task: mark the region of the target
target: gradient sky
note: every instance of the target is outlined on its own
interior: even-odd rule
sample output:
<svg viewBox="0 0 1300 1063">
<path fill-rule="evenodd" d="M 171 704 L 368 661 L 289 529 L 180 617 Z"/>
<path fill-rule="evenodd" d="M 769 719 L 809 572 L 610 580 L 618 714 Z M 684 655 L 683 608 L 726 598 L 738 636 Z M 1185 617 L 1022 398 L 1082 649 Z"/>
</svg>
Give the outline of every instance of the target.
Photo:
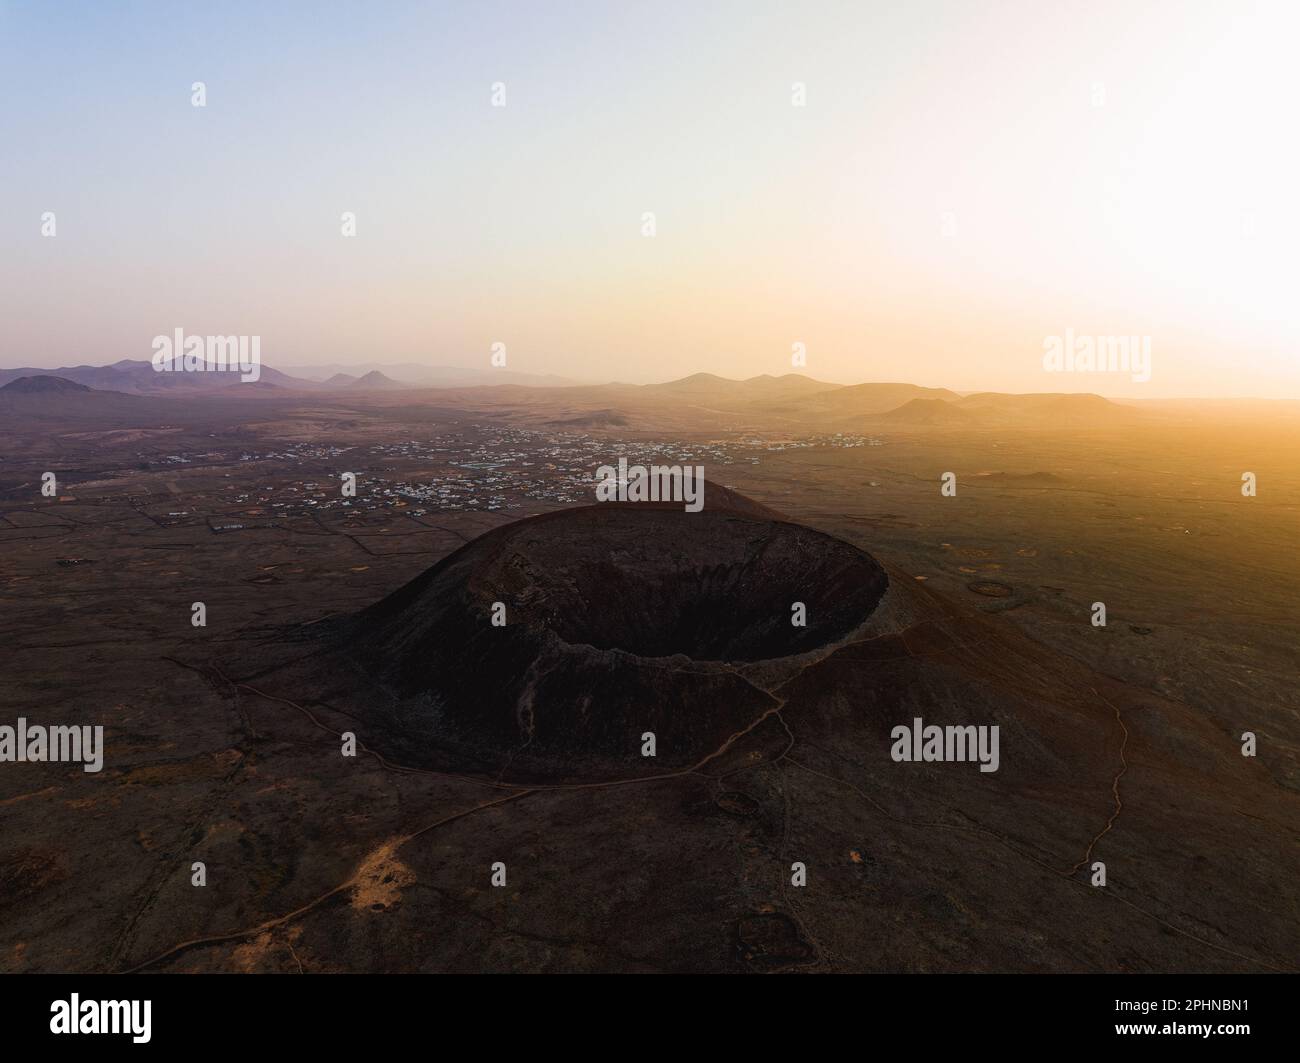
<svg viewBox="0 0 1300 1063">
<path fill-rule="evenodd" d="M 901 380 L 966 390 L 1093 391 L 1116 396 L 1300 396 L 1300 139 L 1298 135 L 1300 6 L 1293 3 L 635 3 L 7 3 L 0 6 L 0 365 L 54 366 L 150 357 L 152 336 L 172 332 L 260 335 L 267 364 L 422 362 L 486 367 L 492 342 L 506 342 L 511 370 L 602 380 L 656 381 L 701 370 L 736 376 L 789 372 L 791 343 L 807 345 L 809 375 L 836 381 Z M 1045 336 L 1075 334 L 1151 336 L 1153 378 L 1042 372 Z M 207 83 L 207 108 L 190 106 L 191 82 Z M 357 213 L 358 236 L 340 236 L 341 212 Z M 793 81 L 807 83 L 807 107 L 790 106 Z M 57 213 L 57 237 L 40 236 L 43 211 Z M 641 236 L 642 211 L 657 214 L 657 236 Z M 495 81 L 506 83 L 507 107 L 489 106 Z"/>
</svg>

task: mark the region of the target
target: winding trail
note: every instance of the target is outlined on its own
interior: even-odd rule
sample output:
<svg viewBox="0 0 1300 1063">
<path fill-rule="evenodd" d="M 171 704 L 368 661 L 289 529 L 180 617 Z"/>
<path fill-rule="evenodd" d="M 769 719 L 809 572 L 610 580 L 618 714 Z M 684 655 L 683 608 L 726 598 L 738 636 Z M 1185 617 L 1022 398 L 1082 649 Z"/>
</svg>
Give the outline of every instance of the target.
<svg viewBox="0 0 1300 1063">
<path fill-rule="evenodd" d="M 1114 810 L 1103 829 L 1090 841 L 1083 856 L 1066 874 L 1073 875 L 1088 863 L 1097 843 L 1111 830 L 1123 809 L 1123 805 L 1119 789 L 1119 783 L 1128 770 L 1126 752 L 1129 736 L 1128 730 L 1122 718 L 1119 708 L 1092 687 L 1091 693 L 1107 704 L 1113 711 L 1122 732 L 1122 739 L 1119 753 L 1121 765 L 1112 782 L 1112 792 L 1115 804 Z"/>
<path fill-rule="evenodd" d="M 1120 765 L 1111 783 L 1114 808 L 1103 828 L 1089 841 L 1081 860 L 1065 871 L 1031 854 L 999 831 L 977 824 L 965 825 L 899 817 L 857 784 L 811 767 L 791 755 L 797 740 L 782 712 L 787 700 L 738 673 L 734 673 L 771 699 L 774 703 L 743 728 L 728 736 L 719 747 L 688 767 L 669 772 L 584 783 L 564 783 L 526 786 L 493 779 L 395 764 L 358 741 L 358 747 L 377 762 L 382 769 L 395 774 L 431 776 L 508 791 L 504 795 L 435 820 L 386 844 L 394 854 L 408 843 L 432 831 L 491 808 L 502 806 L 539 793 L 596 790 L 698 776 L 718 782 L 761 765 L 776 767 L 780 773 L 784 815 L 779 853 L 778 882 L 783 902 L 816 955 L 811 959 L 786 966 L 783 970 L 825 964 L 833 969 L 829 954 L 818 942 L 788 892 L 785 867 L 793 809 L 785 769 L 786 764 L 852 791 L 890 821 L 909 828 L 954 831 L 985 836 L 1023 860 L 1094 895 L 1098 892 L 1077 876 L 1104 837 L 1112 830 L 1124 808 L 1119 785 L 1128 770 L 1127 748 L 1130 735 L 1119 708 L 1093 687 L 1089 692 L 1112 709 L 1121 732 Z M 364 859 L 350 877 L 291 912 L 244 929 L 186 940 L 120 973 L 137 973 L 190 950 L 240 940 L 284 927 L 359 884 L 367 863 Z M 780 723 L 789 741 L 778 755 L 713 776 L 702 771 L 773 717 Z M 1175 934 L 1242 961 L 1281 973 L 1296 970 L 1238 952 L 1184 930 L 1111 890 L 1101 890 L 1102 896 L 1123 904 Z M 321 730 L 338 738 L 342 735 L 302 704 L 232 679 L 214 665 L 210 671 L 167 657 L 172 663 L 204 675 L 214 675 L 236 692 L 241 690 L 267 700 L 292 707 Z M 294 952 L 293 958 L 302 971 L 301 961 Z"/>
<path fill-rule="evenodd" d="M 733 745 L 780 711 L 785 702 L 774 698 L 776 704 L 761 714 L 750 724 L 729 736 L 718 748 L 692 765 L 672 772 L 587 783 L 524 786 L 478 777 L 393 764 L 376 751 L 368 749 L 358 740 L 358 747 L 375 759 L 382 769 L 396 774 L 432 776 L 508 790 L 508 794 L 439 819 L 386 844 L 394 853 L 410 842 L 440 827 L 460 820 L 486 809 L 510 803 L 537 793 L 589 790 L 661 781 L 702 774 L 701 768 L 727 752 Z M 195 948 L 240 940 L 277 929 L 307 914 L 332 898 L 344 893 L 358 884 L 366 866 L 364 859 L 350 877 L 305 904 L 281 916 L 239 930 L 182 941 L 163 952 L 118 972 L 125 974 L 137 973 Z M 270 694 L 250 685 L 233 681 L 215 664 L 210 671 L 235 691 L 242 690 L 263 698 L 291 706 L 322 730 L 337 737 L 342 734 L 326 724 L 307 708 L 289 699 Z M 169 657 L 163 658 L 199 674 L 207 674 L 204 670 Z"/>
<path fill-rule="evenodd" d="M 238 940 L 276 929 L 308 913 L 330 899 L 349 890 L 360 882 L 367 863 L 363 861 L 348 879 L 291 912 L 248 928 L 221 934 L 186 940 L 151 958 L 119 972 L 125 974 L 136 973 L 196 947 L 208 946 Z M 467 817 L 485 809 L 509 803 L 527 796 L 533 791 L 523 790 L 472 807 L 434 821 L 392 842 L 386 843 L 394 852 L 409 842 L 439 827 Z"/>
</svg>

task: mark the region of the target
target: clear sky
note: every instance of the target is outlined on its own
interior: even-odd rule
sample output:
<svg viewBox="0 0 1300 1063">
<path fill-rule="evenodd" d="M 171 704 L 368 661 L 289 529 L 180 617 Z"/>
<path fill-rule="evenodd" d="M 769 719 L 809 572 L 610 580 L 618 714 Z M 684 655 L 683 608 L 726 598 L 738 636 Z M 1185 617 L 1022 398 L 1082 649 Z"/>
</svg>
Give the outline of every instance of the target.
<svg viewBox="0 0 1300 1063">
<path fill-rule="evenodd" d="M 53 366 L 149 357 L 157 333 L 260 335 L 267 364 L 422 362 L 486 367 L 492 343 L 505 342 L 511 369 L 589 379 L 659 380 L 702 370 L 733 376 L 789 372 L 792 343 L 806 345 L 808 375 L 836 381 L 899 380 L 964 389 L 1087 390 L 1120 396 L 1300 396 L 1300 137 L 1297 3 L 821 2 L 388 3 L 0 2 L 0 365 Z M 1065 333 L 1150 337 L 1152 378 L 1043 372 L 1044 342 Z M 357 236 L 340 235 L 342 212 L 356 213 Z M 207 107 L 190 105 L 194 81 L 206 83 Z M 492 83 L 505 83 L 506 106 L 492 107 Z M 806 84 L 806 106 L 792 106 L 792 83 Z M 57 235 L 41 235 L 44 212 L 55 212 Z M 645 211 L 655 213 L 656 236 L 641 235 Z"/>
</svg>

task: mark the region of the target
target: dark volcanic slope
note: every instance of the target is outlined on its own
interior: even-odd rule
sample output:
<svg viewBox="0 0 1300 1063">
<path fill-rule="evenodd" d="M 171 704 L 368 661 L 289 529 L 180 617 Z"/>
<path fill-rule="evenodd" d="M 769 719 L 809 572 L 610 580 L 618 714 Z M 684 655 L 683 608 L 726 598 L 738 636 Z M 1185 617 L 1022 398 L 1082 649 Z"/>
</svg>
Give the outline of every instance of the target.
<svg viewBox="0 0 1300 1063">
<path fill-rule="evenodd" d="M 36 375 L 17 378 L 2 386 L 0 390 L 10 394 L 65 393 L 87 393 L 93 391 L 89 387 L 64 378 L 48 375 Z"/>
<path fill-rule="evenodd" d="M 1193 707 L 1102 674 L 1034 640 L 966 595 L 954 599 L 738 496 L 711 490 L 701 515 L 666 506 L 613 506 L 562 512 L 493 530 L 358 615 L 291 628 L 241 629 L 248 614 L 228 608 L 230 637 L 178 640 L 167 672 L 148 671 L 158 646 L 130 637 L 124 659 L 78 643 L 61 651 L 101 680 L 69 703 L 120 706 L 101 780 L 53 765 L 48 786 L 21 778 L 4 793 L 4 827 L 19 842 L 0 853 L 0 879 L 21 902 L 4 911 L 0 967 L 29 970 L 534 971 L 1293 971 L 1300 955 L 1298 801 L 1272 778 L 1270 761 L 1241 756 L 1239 736 Z M 892 729 L 920 717 L 928 724 L 1000 728 L 999 770 L 986 773 L 970 762 L 895 762 Z M 808 629 L 788 628 L 788 598 L 808 603 Z M 190 859 L 208 862 L 210 888 L 190 887 Z M 11 701 L 31 719 L 45 681 Z M 508 626 L 491 626 L 491 601 L 507 603 Z M 656 732 L 657 757 L 641 756 L 643 732 Z M 491 885 L 495 863 L 508 864 L 509 886 Z M 807 869 L 805 885 L 790 882 L 795 862 Z"/>
<path fill-rule="evenodd" d="M 407 764 L 429 764 L 442 749 L 481 766 L 566 778 L 626 773 L 646 731 L 654 732 L 661 750 L 657 765 L 682 766 L 707 753 L 777 702 L 736 673 L 733 664 L 795 657 L 834 643 L 859 628 L 874 610 L 889 583 L 879 563 L 849 544 L 811 529 L 730 508 L 687 513 L 679 506 L 602 505 L 538 516 L 494 531 L 469 544 L 359 616 L 343 634 L 344 651 L 393 696 L 380 749 Z M 803 603 L 807 624 L 792 625 L 793 604 Z M 506 625 L 492 624 L 493 606 L 504 604 Z"/>
<path fill-rule="evenodd" d="M 0 411 L 9 426 L 29 427 L 29 422 L 45 425 L 52 421 L 57 424 L 78 423 L 88 420 L 102 420 L 106 423 L 117 423 L 123 419 L 160 418 L 164 411 L 138 396 L 96 389 L 51 374 L 20 377 L 0 386 Z"/>
</svg>

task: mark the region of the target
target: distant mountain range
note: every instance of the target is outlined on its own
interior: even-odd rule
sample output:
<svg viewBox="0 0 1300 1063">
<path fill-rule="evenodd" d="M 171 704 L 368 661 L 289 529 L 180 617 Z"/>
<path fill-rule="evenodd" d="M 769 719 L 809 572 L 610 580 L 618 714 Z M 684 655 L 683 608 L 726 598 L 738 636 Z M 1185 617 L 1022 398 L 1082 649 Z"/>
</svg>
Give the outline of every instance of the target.
<svg viewBox="0 0 1300 1063">
<path fill-rule="evenodd" d="M 86 365 L 53 369 L 25 368 L 0 370 L 0 386 L 23 377 L 42 376 L 62 378 L 97 390 L 139 395 L 213 393 L 236 384 L 247 390 L 257 386 L 264 390 L 269 387 L 291 389 L 314 388 L 320 386 L 306 381 L 302 381 L 263 365 L 256 385 L 241 380 L 238 370 L 210 370 L 199 372 L 160 372 L 147 360 L 122 360 L 106 366 L 92 366 Z"/>
<path fill-rule="evenodd" d="M 535 387 L 569 385 L 573 382 L 557 377 L 516 373 L 505 370 L 482 370 L 408 365 L 304 368 L 286 372 L 262 365 L 256 386 L 241 379 L 238 371 L 213 368 L 200 372 L 158 372 L 149 360 L 123 360 L 104 366 L 80 365 L 53 369 L 30 367 L 0 370 L 0 386 L 23 377 L 52 375 L 97 389 L 132 394 L 210 394 L 237 384 L 246 394 L 253 389 L 267 394 L 271 389 L 317 391 L 341 389 L 392 389 L 418 387 L 459 387 L 508 384 Z"/>
<path fill-rule="evenodd" d="M 432 366 L 409 363 L 374 365 L 350 365 L 334 364 L 315 366 L 289 366 L 285 371 L 297 379 L 341 386 L 376 372 L 396 386 L 439 387 L 462 387 L 504 385 L 516 385 L 536 387 L 573 386 L 574 380 L 558 376 L 523 373 L 505 369 Z"/>
<path fill-rule="evenodd" d="M 740 398 L 748 401 L 792 398 L 844 389 L 843 385 L 827 383 L 794 373 L 781 376 L 762 375 L 742 380 L 734 380 L 707 373 L 698 373 L 687 377 L 659 384 L 642 385 L 646 390 L 690 397 L 707 397 Z"/>
<path fill-rule="evenodd" d="M 472 410 L 494 410 L 521 421 L 554 427 L 663 428 L 715 425 L 721 429 L 814 427 L 836 431 L 866 431 L 876 426 L 897 428 L 1106 426 L 1145 418 L 1143 412 L 1090 393 L 1011 394 L 990 392 L 962 395 L 950 390 L 899 383 L 832 384 L 796 374 L 732 380 L 704 372 L 659 384 L 535 385 L 501 382 L 487 388 L 479 383 L 433 388 L 401 380 L 376 367 L 358 375 L 340 370 L 318 380 L 299 378 L 263 365 L 258 382 L 243 382 L 237 371 L 157 372 L 149 361 L 126 361 L 106 366 L 0 370 L 0 387 L 8 407 L 26 402 L 32 409 L 62 405 L 85 407 L 95 395 L 294 399 L 295 394 L 358 396 L 379 404 L 430 402 Z"/>
</svg>

